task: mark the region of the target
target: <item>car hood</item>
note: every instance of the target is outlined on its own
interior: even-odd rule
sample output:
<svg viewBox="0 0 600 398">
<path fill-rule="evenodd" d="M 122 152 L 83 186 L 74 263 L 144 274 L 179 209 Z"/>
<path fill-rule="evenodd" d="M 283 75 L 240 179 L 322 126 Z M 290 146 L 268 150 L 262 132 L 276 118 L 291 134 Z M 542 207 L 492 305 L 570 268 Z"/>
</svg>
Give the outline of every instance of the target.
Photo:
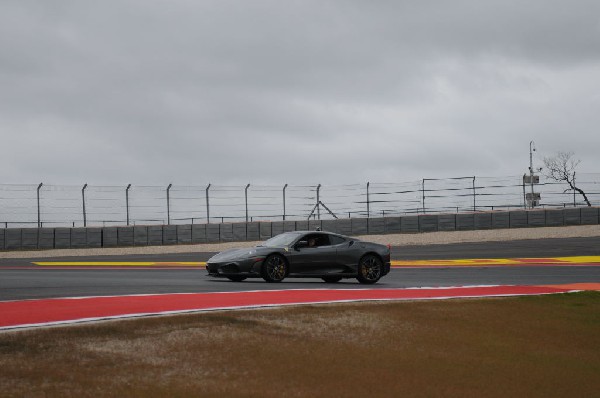
<svg viewBox="0 0 600 398">
<path fill-rule="evenodd" d="M 256 247 L 251 247 L 253 248 L 248 248 L 232 249 L 221 252 L 212 257 L 207 261 L 211 262 L 215 262 L 228 261 L 238 260 L 251 257 L 256 254 Z"/>
</svg>

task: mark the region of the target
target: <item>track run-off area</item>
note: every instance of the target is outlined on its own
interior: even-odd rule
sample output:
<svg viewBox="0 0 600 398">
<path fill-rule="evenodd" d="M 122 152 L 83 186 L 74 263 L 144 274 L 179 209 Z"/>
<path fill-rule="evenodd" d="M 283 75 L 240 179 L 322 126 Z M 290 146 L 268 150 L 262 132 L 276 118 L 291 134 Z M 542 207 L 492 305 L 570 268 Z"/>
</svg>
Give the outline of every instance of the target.
<svg viewBox="0 0 600 398">
<path fill-rule="evenodd" d="M 590 238 L 547 239 L 533 241 L 495 242 L 398 247 L 392 247 L 392 271 L 375 285 L 365 286 L 352 279 L 329 285 L 318 279 L 287 279 L 281 283 L 270 284 L 258 279 L 250 279 L 239 283 L 208 277 L 204 268 L 205 261 L 214 253 L 205 252 L 169 254 L 47 258 L 0 259 L 0 330 L 131 317 L 205 311 L 335 302 L 393 300 L 412 300 L 512 296 L 562 293 L 584 290 L 600 290 L 600 237 Z"/>
</svg>

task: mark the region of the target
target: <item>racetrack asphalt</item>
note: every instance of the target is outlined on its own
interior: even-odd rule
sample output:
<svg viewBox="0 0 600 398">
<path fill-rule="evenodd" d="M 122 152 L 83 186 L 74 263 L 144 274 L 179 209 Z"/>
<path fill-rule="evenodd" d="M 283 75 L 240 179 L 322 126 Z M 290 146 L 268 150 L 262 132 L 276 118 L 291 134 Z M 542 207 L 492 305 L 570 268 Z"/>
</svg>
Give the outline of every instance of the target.
<svg viewBox="0 0 600 398">
<path fill-rule="evenodd" d="M 48 268 L 33 265 L 41 259 L 0 259 L 0 301 L 47 298 L 146 294 L 221 292 L 286 289 L 320 289 L 325 288 L 360 289 L 365 287 L 352 278 L 333 285 L 326 284 L 319 279 L 290 279 L 278 284 L 269 284 L 259 279 L 251 279 L 238 283 L 207 277 L 204 268 L 138 268 L 80 269 Z M 378 283 L 370 288 L 381 289 L 417 287 L 438 287 L 480 285 L 538 285 L 600 282 L 600 266 L 553 265 L 549 266 L 520 266 L 409 268 L 394 269 Z M 425 260 L 487 258 L 518 258 L 588 256 L 600 255 L 600 237 L 587 238 L 572 238 L 450 244 L 419 246 L 392 247 L 392 260 Z M 139 261 L 162 262 L 193 262 L 206 261 L 213 253 L 181 253 L 173 254 L 52 258 L 52 261 L 107 261 L 126 262 Z"/>
</svg>

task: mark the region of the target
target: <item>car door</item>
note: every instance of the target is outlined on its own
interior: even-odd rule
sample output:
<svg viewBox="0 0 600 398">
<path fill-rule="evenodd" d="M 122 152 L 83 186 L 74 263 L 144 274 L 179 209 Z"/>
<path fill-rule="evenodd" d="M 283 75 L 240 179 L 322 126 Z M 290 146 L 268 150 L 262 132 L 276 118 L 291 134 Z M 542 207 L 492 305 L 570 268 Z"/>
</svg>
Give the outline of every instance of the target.
<svg viewBox="0 0 600 398">
<path fill-rule="evenodd" d="M 297 246 L 293 248 L 290 256 L 291 260 L 291 273 L 311 275 L 309 274 L 320 274 L 329 272 L 328 270 L 335 268 L 337 251 L 336 248 L 331 245 L 328 234 L 322 233 L 310 233 L 300 238 L 299 241 L 304 241 L 309 243 L 309 245 L 300 247 Z M 315 242 L 312 245 L 310 242 Z"/>
</svg>

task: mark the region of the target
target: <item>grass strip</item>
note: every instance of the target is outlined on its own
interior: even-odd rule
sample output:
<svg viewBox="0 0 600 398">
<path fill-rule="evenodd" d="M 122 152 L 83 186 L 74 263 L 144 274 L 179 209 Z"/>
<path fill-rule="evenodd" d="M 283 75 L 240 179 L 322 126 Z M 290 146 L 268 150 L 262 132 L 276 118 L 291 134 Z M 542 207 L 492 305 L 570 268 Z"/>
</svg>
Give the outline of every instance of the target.
<svg viewBox="0 0 600 398">
<path fill-rule="evenodd" d="M 540 397 L 597 395 L 600 386 L 600 292 L 574 293 L 530 297 L 410 302 L 356 303 L 210 313 L 107 322 L 76 326 L 0 333 L 0 396 L 208 396 L 256 397 L 305 396 L 431 396 L 494 397 L 519 396 Z"/>
</svg>

